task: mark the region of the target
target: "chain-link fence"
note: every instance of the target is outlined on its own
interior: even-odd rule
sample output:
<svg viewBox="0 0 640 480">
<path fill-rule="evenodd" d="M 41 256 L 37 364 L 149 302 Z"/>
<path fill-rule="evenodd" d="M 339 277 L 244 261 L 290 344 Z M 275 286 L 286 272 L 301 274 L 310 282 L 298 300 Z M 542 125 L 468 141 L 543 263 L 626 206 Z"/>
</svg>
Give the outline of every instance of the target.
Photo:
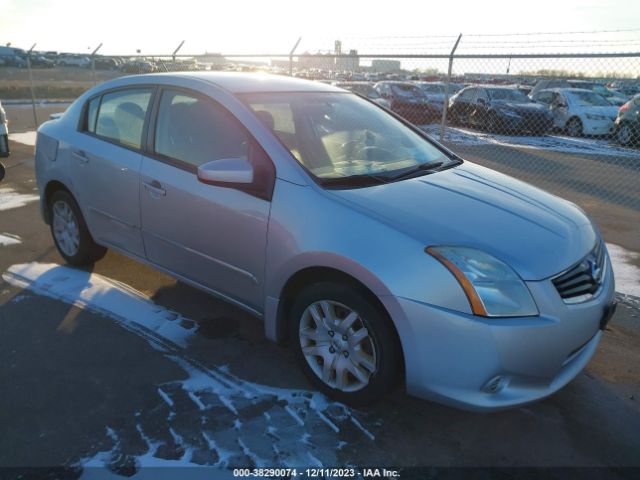
<svg viewBox="0 0 640 480">
<path fill-rule="evenodd" d="M 286 54 L 221 54 L 185 55 L 176 53 L 163 55 L 68 56 L 51 64 L 29 53 L 26 67 L 29 88 L 15 95 L 32 97 L 34 125 L 47 119 L 38 117 L 37 105 L 58 95 L 70 100 L 96 83 L 123 75 L 155 72 L 224 70 L 265 72 L 293 76 L 334 84 L 365 96 L 412 122 L 464 158 L 530 182 L 577 203 L 597 218 L 599 223 L 615 229 L 640 251 L 640 150 L 637 145 L 640 140 L 640 53 L 501 53 L 465 53 L 457 49 L 455 37 L 446 41 L 438 54 L 401 53 L 398 46 L 391 52 L 363 54 L 355 50 L 343 51 L 338 41 L 332 51 L 311 53 L 296 46 Z M 0 77 L 6 77 L 4 68 L 0 68 Z"/>
</svg>

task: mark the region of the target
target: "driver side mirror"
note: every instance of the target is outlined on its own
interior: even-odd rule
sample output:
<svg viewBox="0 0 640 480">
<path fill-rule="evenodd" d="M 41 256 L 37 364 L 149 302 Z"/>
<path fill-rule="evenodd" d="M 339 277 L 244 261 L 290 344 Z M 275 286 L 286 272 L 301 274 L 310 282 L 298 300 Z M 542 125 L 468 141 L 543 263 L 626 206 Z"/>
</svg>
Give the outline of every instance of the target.
<svg viewBox="0 0 640 480">
<path fill-rule="evenodd" d="M 249 184 L 253 183 L 254 177 L 254 171 L 253 167 L 246 157 L 235 157 L 211 161 L 199 166 L 197 173 L 197 177 L 200 182 L 218 186 L 231 188 L 240 184 Z"/>
</svg>

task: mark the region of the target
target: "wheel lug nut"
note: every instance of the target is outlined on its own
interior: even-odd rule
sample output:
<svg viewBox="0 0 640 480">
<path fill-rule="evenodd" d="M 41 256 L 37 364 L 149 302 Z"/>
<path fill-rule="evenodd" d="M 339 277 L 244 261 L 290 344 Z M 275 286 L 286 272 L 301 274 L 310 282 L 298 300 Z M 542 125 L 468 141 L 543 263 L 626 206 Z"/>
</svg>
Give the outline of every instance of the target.
<svg viewBox="0 0 640 480">
<path fill-rule="evenodd" d="M 334 331 L 329 330 L 331 331 L 328 332 L 329 336 L 333 337 L 335 335 Z"/>
<path fill-rule="evenodd" d="M 335 353 L 335 349 L 334 347 L 330 347 L 329 349 L 330 353 L 333 353 L 331 354 Z"/>
<path fill-rule="evenodd" d="M 343 335 L 342 338 L 344 341 L 347 341 L 348 339 L 347 335 Z"/>
<path fill-rule="evenodd" d="M 343 351 L 344 357 L 348 357 L 349 356 L 349 352 L 348 351 L 344 351 L 344 353 Z"/>
</svg>

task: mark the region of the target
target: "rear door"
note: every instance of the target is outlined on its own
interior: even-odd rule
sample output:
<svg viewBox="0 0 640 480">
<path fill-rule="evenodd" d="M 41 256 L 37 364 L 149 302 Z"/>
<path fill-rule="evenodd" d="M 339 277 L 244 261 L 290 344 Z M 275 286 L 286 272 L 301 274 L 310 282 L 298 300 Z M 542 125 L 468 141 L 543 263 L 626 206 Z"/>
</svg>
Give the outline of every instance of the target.
<svg viewBox="0 0 640 480">
<path fill-rule="evenodd" d="M 92 235 L 100 243 L 143 257 L 144 251 L 140 229 L 139 180 L 142 160 L 141 147 L 149 107 L 154 89 L 150 87 L 116 89 L 93 98 L 86 104 L 81 133 L 70 149 L 73 187 Z"/>
<path fill-rule="evenodd" d="M 237 120 L 212 99 L 190 91 L 166 88 L 159 93 L 154 121 L 151 126 L 148 143 L 149 152 L 143 157 L 141 203 L 142 231 L 147 257 L 152 262 L 198 284 L 213 290 L 226 298 L 258 311 L 262 309 L 262 294 L 268 221 L 270 208 L 270 198 L 237 188 L 228 188 L 201 183 L 197 177 L 197 167 L 211 161 L 227 158 L 247 156 L 253 164 L 256 178 L 269 174 L 272 187 L 275 179 L 273 164 Z"/>
</svg>

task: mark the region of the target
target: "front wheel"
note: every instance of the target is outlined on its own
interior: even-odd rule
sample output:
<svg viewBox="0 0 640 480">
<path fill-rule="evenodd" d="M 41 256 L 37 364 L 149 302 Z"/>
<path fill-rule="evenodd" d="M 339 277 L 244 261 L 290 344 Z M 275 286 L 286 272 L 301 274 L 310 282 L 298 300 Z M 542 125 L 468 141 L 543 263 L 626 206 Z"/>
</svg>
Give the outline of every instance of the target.
<svg viewBox="0 0 640 480">
<path fill-rule="evenodd" d="M 89 265 L 102 258 L 106 254 L 107 249 L 95 243 L 87 227 L 79 207 L 71 194 L 63 190 L 59 190 L 53 194 L 49 202 L 49 215 L 51 232 L 57 249 L 67 263 L 76 266 L 82 266 Z"/>
<path fill-rule="evenodd" d="M 581 120 L 577 118 L 573 118 L 569 120 L 566 126 L 566 130 L 568 135 L 576 137 L 583 135 L 583 126 Z"/>
<path fill-rule="evenodd" d="M 290 314 L 290 338 L 296 358 L 305 374 L 318 389 L 339 401 L 353 405 L 363 405 L 373 402 L 391 389 L 401 379 L 402 371 L 399 341 L 391 321 L 365 293 L 346 285 L 322 282 L 310 286 L 301 292 L 294 302 Z"/>
<path fill-rule="evenodd" d="M 637 140 L 635 132 L 629 124 L 625 122 L 621 124 L 618 128 L 616 132 L 616 139 L 618 143 L 624 146 L 628 146 L 632 144 L 636 140 Z"/>
</svg>

